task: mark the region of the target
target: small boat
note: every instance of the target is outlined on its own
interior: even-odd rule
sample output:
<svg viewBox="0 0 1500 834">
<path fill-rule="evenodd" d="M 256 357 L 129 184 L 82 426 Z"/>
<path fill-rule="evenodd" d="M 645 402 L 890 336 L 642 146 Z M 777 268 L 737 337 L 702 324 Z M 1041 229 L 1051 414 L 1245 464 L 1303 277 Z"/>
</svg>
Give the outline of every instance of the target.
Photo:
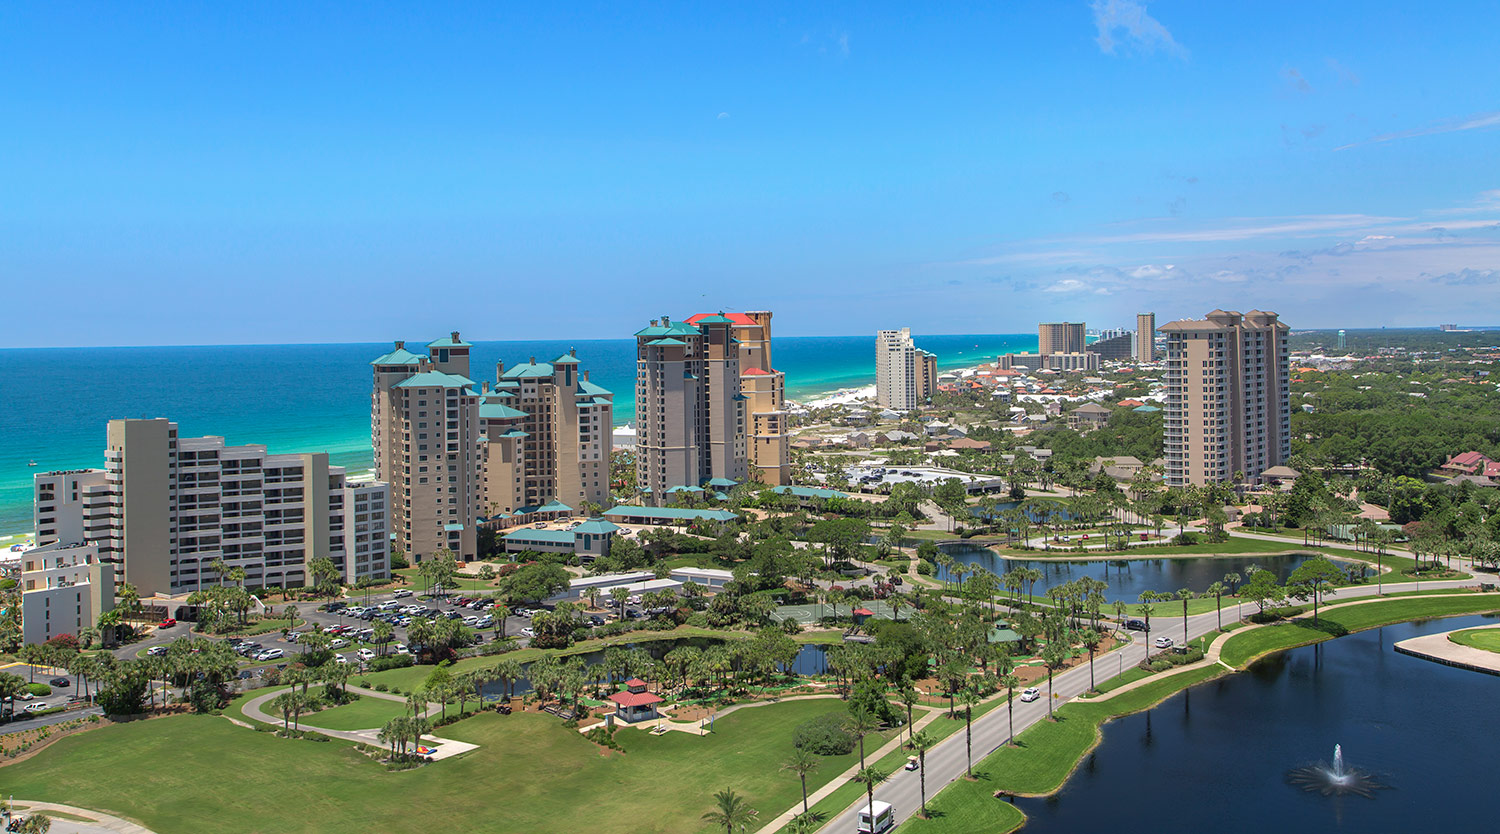
<svg viewBox="0 0 1500 834">
<path fill-rule="evenodd" d="M 37 467 L 38 465 L 36 461 L 32 459 L 29 463 L 30 468 L 31 467 Z"/>
</svg>

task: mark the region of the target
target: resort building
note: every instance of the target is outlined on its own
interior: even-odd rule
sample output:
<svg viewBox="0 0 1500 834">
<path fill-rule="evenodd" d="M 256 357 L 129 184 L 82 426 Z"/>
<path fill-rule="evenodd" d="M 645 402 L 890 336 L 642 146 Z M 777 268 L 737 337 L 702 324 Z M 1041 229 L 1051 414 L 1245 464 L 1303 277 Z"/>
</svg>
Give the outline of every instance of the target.
<svg viewBox="0 0 1500 834">
<path fill-rule="evenodd" d="M 159 419 L 110 420 L 107 427 L 106 467 L 102 471 L 41 473 L 35 476 L 35 514 L 51 521 L 38 527 L 38 543 L 86 543 L 97 548 L 99 561 L 113 565 L 113 581 L 131 583 L 142 598 L 155 595 L 175 596 L 229 580 L 213 569 L 216 562 L 244 570 L 247 587 L 298 587 L 311 583 L 310 565 L 315 558 L 330 558 L 345 583 L 388 577 L 388 487 L 383 483 L 350 481 L 342 468 L 329 466 L 327 454 L 271 454 L 261 445 L 227 446 L 221 437 L 179 438 L 176 422 Z"/>
<path fill-rule="evenodd" d="M 1100 355 L 1092 352 L 1074 353 L 1030 354 L 1019 353 L 1000 355 L 998 363 L 1000 370 L 1024 369 L 1032 371 L 1048 370 L 1064 372 L 1089 371 L 1097 371 L 1100 366 Z"/>
<path fill-rule="evenodd" d="M 928 400 L 937 389 L 936 356 L 918 348 L 912 339 L 909 327 L 899 330 L 881 330 L 876 333 L 876 379 L 877 402 L 883 407 L 901 412 L 915 410 Z"/>
<path fill-rule="evenodd" d="M 24 553 L 20 579 L 22 626 L 22 642 L 38 645 L 62 634 L 79 635 L 82 630 L 96 626 L 100 615 L 114 607 L 114 566 L 100 559 L 98 545 L 76 541 L 72 543 L 52 542 L 34 548 Z"/>
<path fill-rule="evenodd" d="M 469 376 L 470 345 L 456 333 L 430 343 L 422 354 L 409 351 L 401 340 L 396 342 L 393 350 L 372 361 L 371 441 L 377 477 L 391 486 L 390 520 L 395 543 L 413 563 L 446 549 L 465 562 L 477 556 L 476 524 L 481 512 L 482 452 L 480 445 L 479 394 Z"/>
<path fill-rule="evenodd" d="M 749 469 L 747 441 L 748 401 L 741 391 L 741 354 L 734 321 L 722 315 L 699 316 L 696 325 L 663 317 L 637 333 L 636 442 L 637 485 L 649 501 L 664 502 L 667 491 L 673 487 L 730 486 L 746 481 Z"/>
<path fill-rule="evenodd" d="M 762 483 L 777 485 L 791 483 L 789 462 L 790 422 L 785 406 L 785 376 L 772 365 L 771 311 L 750 311 L 743 313 L 718 313 L 733 322 L 735 339 L 739 342 L 740 392 L 745 399 L 747 416 L 747 452 L 750 477 Z M 696 325 L 711 314 L 698 314 L 688 319 L 687 323 Z"/>
<path fill-rule="evenodd" d="M 1136 318 L 1137 322 L 1135 336 L 1133 357 L 1139 362 L 1152 362 L 1156 358 L 1154 349 L 1156 329 L 1154 313 L 1138 313 Z"/>
<path fill-rule="evenodd" d="M 592 519 L 567 530 L 556 530 L 524 528 L 502 536 L 502 544 L 505 552 L 570 553 L 586 561 L 591 561 L 608 555 L 611 541 L 621 528 L 607 520 Z"/>
<path fill-rule="evenodd" d="M 1287 328 L 1273 312 L 1251 311 L 1245 314 L 1214 310 L 1203 320 L 1183 320 L 1166 323 L 1160 329 L 1166 336 L 1166 370 L 1162 378 L 1166 388 L 1165 440 L 1166 486 L 1181 486 L 1233 480 L 1238 474 L 1247 483 L 1259 483 L 1265 470 L 1283 463 L 1290 457 L 1289 392 Z"/>
<path fill-rule="evenodd" d="M 1118 361 L 1131 359 L 1135 348 L 1136 335 L 1128 331 L 1097 340 L 1085 348 L 1087 353 L 1096 354 L 1104 361 Z"/>
<path fill-rule="evenodd" d="M 1085 323 L 1059 322 L 1061 323 L 1042 323 L 1038 325 L 1039 344 L 1037 353 L 1044 356 L 1054 354 L 1078 354 L 1084 352 L 1086 346 Z"/>
<path fill-rule="evenodd" d="M 647 691 L 647 683 L 637 678 L 633 678 L 625 682 L 626 689 L 613 694 L 608 697 L 616 706 L 615 718 L 630 723 L 653 719 L 660 717 L 656 705 L 662 702 L 662 698 Z"/>
<path fill-rule="evenodd" d="M 548 363 L 538 363 L 535 358 L 508 369 L 498 363 L 493 390 L 487 382 L 481 390 L 478 410 L 482 441 L 483 515 L 488 518 L 527 517 L 552 502 L 559 502 L 569 511 L 578 511 L 586 502 L 602 507 L 609 499 L 609 464 L 613 446 L 612 392 L 590 381 L 588 371 L 581 372 L 575 350 Z"/>
</svg>

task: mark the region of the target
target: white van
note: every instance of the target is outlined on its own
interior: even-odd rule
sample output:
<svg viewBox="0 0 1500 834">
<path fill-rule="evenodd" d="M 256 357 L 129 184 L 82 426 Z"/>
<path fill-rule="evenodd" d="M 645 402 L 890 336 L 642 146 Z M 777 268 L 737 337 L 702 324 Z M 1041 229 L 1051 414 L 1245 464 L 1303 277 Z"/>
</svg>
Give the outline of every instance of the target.
<svg viewBox="0 0 1500 834">
<path fill-rule="evenodd" d="M 882 834 L 893 829 L 895 825 L 894 810 L 891 804 L 880 801 L 862 803 L 859 808 L 857 834 Z"/>
</svg>

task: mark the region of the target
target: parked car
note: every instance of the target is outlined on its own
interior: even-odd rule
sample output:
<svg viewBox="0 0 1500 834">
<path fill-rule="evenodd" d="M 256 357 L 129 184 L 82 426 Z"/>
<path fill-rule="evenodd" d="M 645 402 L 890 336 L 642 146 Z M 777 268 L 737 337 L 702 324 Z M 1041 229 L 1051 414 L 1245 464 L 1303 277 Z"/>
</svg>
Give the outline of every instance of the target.
<svg viewBox="0 0 1500 834">
<path fill-rule="evenodd" d="M 146 651 L 149 656 L 158 656 L 165 655 L 168 650 L 166 646 L 153 646 Z"/>
<path fill-rule="evenodd" d="M 392 593 L 393 598 L 397 599 L 409 597 L 412 595 L 412 591 L 408 589 L 398 589 Z"/>
<path fill-rule="evenodd" d="M 1170 648 L 1173 644 L 1173 638 L 1166 636 L 1160 636 L 1155 639 L 1154 644 L 1155 648 Z"/>
<path fill-rule="evenodd" d="M 174 627 L 178 623 L 175 619 L 170 617 L 163 620 L 158 624 L 158 628 L 163 629 Z"/>
<path fill-rule="evenodd" d="M 523 627 L 520 632 L 523 636 L 528 637 L 534 637 L 535 635 L 534 629 L 530 627 Z"/>
<path fill-rule="evenodd" d="M 478 623 L 479 619 L 477 616 L 472 615 L 461 618 L 464 625 L 472 627 Z"/>
<path fill-rule="evenodd" d="M 600 626 L 605 625 L 606 622 L 603 616 L 597 615 L 592 615 L 587 619 L 592 626 Z"/>
<path fill-rule="evenodd" d="M 333 650 L 337 650 L 345 648 L 350 645 L 349 641 L 342 638 L 336 638 L 329 643 L 329 648 Z"/>
<path fill-rule="evenodd" d="M 279 659 L 284 656 L 283 650 L 276 648 L 260 651 L 255 657 L 256 661 L 265 661 Z"/>
<path fill-rule="evenodd" d="M 348 664 L 349 662 L 348 658 L 341 654 L 335 654 L 333 659 L 335 663 L 340 664 Z"/>
<path fill-rule="evenodd" d="M 377 653 L 373 649 L 367 648 L 361 648 L 357 653 L 360 658 L 364 660 L 369 660 L 375 658 Z"/>
<path fill-rule="evenodd" d="M 1124 626 L 1127 630 L 1140 631 L 1147 631 L 1147 625 L 1143 620 L 1137 619 L 1130 619 L 1125 622 Z"/>
<path fill-rule="evenodd" d="M 393 650 L 394 653 L 400 655 L 407 655 L 411 653 L 410 649 L 405 644 L 399 643 L 395 643 Z"/>
<path fill-rule="evenodd" d="M 1038 700 L 1040 696 L 1039 689 L 1035 686 L 1024 689 L 1020 697 L 1021 701 L 1026 702 L 1032 702 Z"/>
<path fill-rule="evenodd" d="M 475 628 L 488 628 L 494 625 L 494 617 L 487 615 L 479 618 L 474 625 Z"/>
<path fill-rule="evenodd" d="M 55 688 L 67 687 L 71 686 L 71 679 L 64 677 L 55 677 L 49 680 L 49 685 Z"/>
<path fill-rule="evenodd" d="M 382 611 L 389 611 L 398 608 L 400 604 L 392 600 L 390 601 L 383 602 L 377 607 Z"/>
</svg>

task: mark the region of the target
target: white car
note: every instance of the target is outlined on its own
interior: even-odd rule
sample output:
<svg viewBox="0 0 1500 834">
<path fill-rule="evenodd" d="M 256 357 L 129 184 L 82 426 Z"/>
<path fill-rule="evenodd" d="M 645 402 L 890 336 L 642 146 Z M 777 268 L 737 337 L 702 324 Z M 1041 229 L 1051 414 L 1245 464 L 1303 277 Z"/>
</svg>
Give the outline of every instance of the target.
<svg viewBox="0 0 1500 834">
<path fill-rule="evenodd" d="M 412 591 L 408 589 L 399 589 L 393 592 L 392 597 L 396 599 L 409 597 L 412 595 Z"/>
<path fill-rule="evenodd" d="M 378 610 L 383 611 L 389 611 L 397 608 L 401 605 L 393 600 L 389 601 L 383 602 L 378 606 Z"/>
<path fill-rule="evenodd" d="M 367 648 L 361 648 L 357 653 L 360 658 L 367 661 L 373 659 L 377 654 L 373 649 Z"/>
<path fill-rule="evenodd" d="M 30 703 L 24 707 L 24 711 L 30 713 L 40 712 L 41 711 L 49 708 L 45 702 L 37 702 L 35 703 Z"/>
<path fill-rule="evenodd" d="M 348 664 L 349 662 L 348 658 L 341 654 L 335 654 L 334 657 L 334 662 L 338 664 Z"/>
<path fill-rule="evenodd" d="M 394 653 L 401 655 L 408 655 L 411 653 L 409 648 L 405 644 L 397 643 L 393 649 Z"/>
<path fill-rule="evenodd" d="M 1173 638 L 1166 636 L 1160 636 L 1155 639 L 1154 644 L 1155 648 L 1170 648 L 1174 643 Z"/>
<path fill-rule="evenodd" d="M 462 621 L 464 625 L 472 627 L 476 625 L 479 621 L 479 617 L 470 615 L 463 618 Z"/>
<path fill-rule="evenodd" d="M 526 637 L 535 637 L 534 629 L 530 627 L 523 627 L 520 631 L 521 634 Z"/>
<path fill-rule="evenodd" d="M 279 659 L 284 656 L 283 650 L 278 648 L 273 648 L 262 651 L 255 656 L 255 661 L 265 661 Z"/>
<path fill-rule="evenodd" d="M 337 650 L 345 648 L 349 646 L 349 641 L 342 638 L 336 638 L 329 643 L 329 648 L 333 650 Z"/>
<path fill-rule="evenodd" d="M 1038 688 L 1034 687 L 1027 688 L 1021 693 L 1020 700 L 1024 702 L 1032 702 L 1038 700 L 1040 697 L 1040 692 Z"/>
<path fill-rule="evenodd" d="M 159 656 L 167 654 L 167 646 L 153 646 L 146 651 L 149 656 Z"/>
<path fill-rule="evenodd" d="M 495 621 L 492 616 L 486 615 L 478 619 L 474 625 L 477 628 L 487 628 L 493 626 Z"/>
</svg>

